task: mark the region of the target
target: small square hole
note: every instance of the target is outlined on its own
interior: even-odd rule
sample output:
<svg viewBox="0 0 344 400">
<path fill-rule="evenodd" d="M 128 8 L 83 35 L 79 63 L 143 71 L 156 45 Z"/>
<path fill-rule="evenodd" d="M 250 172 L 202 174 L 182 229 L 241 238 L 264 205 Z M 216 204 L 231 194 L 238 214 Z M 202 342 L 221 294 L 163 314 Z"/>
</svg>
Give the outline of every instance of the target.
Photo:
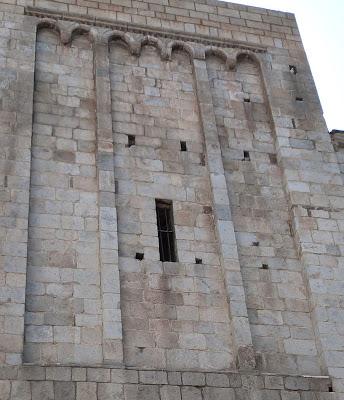
<svg viewBox="0 0 344 400">
<path fill-rule="evenodd" d="M 244 156 L 243 161 L 250 161 L 250 155 L 249 151 L 245 151 L 243 152 Z"/>
<path fill-rule="evenodd" d="M 330 385 L 328 387 L 328 392 L 334 392 L 333 387 L 334 386 Z"/>
<path fill-rule="evenodd" d="M 140 261 L 144 259 L 144 253 L 136 253 L 135 259 L 136 258 L 137 260 L 141 260 Z"/>
<path fill-rule="evenodd" d="M 195 264 L 202 264 L 202 259 L 201 258 L 197 258 L 196 256 L 195 260 Z"/>
<path fill-rule="evenodd" d="M 135 143 L 136 139 L 134 135 L 128 135 L 128 142 L 127 147 L 130 147 L 135 145 Z"/>
<path fill-rule="evenodd" d="M 266 270 L 270 269 L 269 268 L 268 264 L 262 264 L 262 265 L 261 269 Z"/>
<path fill-rule="evenodd" d="M 296 75 L 297 74 L 297 70 L 296 66 L 292 65 L 289 65 L 289 70 L 292 74 Z"/>
<path fill-rule="evenodd" d="M 271 152 L 269 155 L 270 163 L 276 165 L 277 163 L 277 156 L 275 154 L 271 154 Z"/>
<path fill-rule="evenodd" d="M 246 97 L 248 98 L 244 98 L 244 102 L 246 103 L 250 103 L 251 102 L 250 98 Z"/>
<path fill-rule="evenodd" d="M 204 214 L 208 214 L 206 215 L 212 214 L 213 211 L 211 206 L 203 206 L 203 210 Z"/>
<path fill-rule="evenodd" d="M 180 147 L 181 151 L 187 151 L 187 145 L 185 141 L 180 141 Z"/>
<path fill-rule="evenodd" d="M 252 246 L 257 247 L 259 247 L 260 243 L 258 241 L 256 242 L 252 242 Z"/>
</svg>

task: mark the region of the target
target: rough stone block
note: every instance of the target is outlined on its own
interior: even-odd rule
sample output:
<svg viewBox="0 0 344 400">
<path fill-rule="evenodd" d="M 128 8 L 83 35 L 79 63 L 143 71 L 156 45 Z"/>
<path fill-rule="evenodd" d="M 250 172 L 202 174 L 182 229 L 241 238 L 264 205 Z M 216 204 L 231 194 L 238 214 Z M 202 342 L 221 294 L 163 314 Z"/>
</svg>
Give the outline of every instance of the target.
<svg viewBox="0 0 344 400">
<path fill-rule="evenodd" d="M 123 400 L 124 398 L 123 385 L 119 384 L 111 383 L 99 383 L 98 386 L 98 399 L 96 400 Z"/>
<path fill-rule="evenodd" d="M 32 397 L 33 399 L 42 400 L 53 400 L 55 399 L 54 394 L 53 382 L 47 381 L 45 382 L 32 382 L 31 385 Z"/>
<path fill-rule="evenodd" d="M 54 382 L 54 390 L 55 400 L 74 400 L 76 395 L 75 392 L 75 383 L 73 382 Z"/>
</svg>

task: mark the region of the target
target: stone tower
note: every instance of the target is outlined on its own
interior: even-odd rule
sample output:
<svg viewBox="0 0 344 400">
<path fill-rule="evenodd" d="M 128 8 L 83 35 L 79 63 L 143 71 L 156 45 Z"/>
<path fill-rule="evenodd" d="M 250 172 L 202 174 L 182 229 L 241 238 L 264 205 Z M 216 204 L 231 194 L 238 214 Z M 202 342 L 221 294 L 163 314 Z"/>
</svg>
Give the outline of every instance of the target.
<svg viewBox="0 0 344 400">
<path fill-rule="evenodd" d="M 343 141 L 340 130 L 329 135 L 293 14 L 209 0 L 0 0 L 0 400 L 325 400 L 344 399 L 344 227 Z"/>
</svg>

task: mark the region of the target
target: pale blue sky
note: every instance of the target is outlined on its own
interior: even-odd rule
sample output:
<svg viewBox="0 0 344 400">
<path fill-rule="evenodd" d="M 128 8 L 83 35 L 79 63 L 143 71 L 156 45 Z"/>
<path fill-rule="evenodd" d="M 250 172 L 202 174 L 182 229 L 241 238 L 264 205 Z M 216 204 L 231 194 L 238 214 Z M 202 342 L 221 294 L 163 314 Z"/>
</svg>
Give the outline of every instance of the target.
<svg viewBox="0 0 344 400">
<path fill-rule="evenodd" d="M 344 130 L 344 0 L 239 0 L 231 2 L 266 8 L 291 12 L 295 13 L 299 28 L 318 91 L 323 108 L 325 117 L 329 130 L 336 129 Z"/>
</svg>

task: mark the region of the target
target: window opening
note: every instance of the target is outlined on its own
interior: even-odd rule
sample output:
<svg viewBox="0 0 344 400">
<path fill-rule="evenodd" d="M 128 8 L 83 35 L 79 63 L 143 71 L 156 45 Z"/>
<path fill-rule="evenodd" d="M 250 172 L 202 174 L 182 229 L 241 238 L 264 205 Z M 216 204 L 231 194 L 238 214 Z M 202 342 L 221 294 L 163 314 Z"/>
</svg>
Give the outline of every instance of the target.
<svg viewBox="0 0 344 400">
<path fill-rule="evenodd" d="M 128 135 L 128 142 L 127 147 L 130 147 L 135 145 L 135 136 L 133 135 Z"/>
<path fill-rule="evenodd" d="M 181 151 L 187 151 L 187 146 L 185 141 L 181 141 L 180 143 L 180 147 Z"/>
<path fill-rule="evenodd" d="M 295 75 L 297 74 L 297 70 L 296 66 L 292 65 L 289 65 L 289 69 L 291 73 Z"/>
<path fill-rule="evenodd" d="M 177 262 L 175 243 L 175 236 L 173 218 L 173 210 L 172 201 L 156 199 L 156 205 L 157 223 L 159 243 L 160 260 L 163 262 Z"/>
<path fill-rule="evenodd" d="M 245 151 L 243 152 L 244 156 L 243 161 L 250 161 L 250 155 L 249 151 Z"/>
</svg>

